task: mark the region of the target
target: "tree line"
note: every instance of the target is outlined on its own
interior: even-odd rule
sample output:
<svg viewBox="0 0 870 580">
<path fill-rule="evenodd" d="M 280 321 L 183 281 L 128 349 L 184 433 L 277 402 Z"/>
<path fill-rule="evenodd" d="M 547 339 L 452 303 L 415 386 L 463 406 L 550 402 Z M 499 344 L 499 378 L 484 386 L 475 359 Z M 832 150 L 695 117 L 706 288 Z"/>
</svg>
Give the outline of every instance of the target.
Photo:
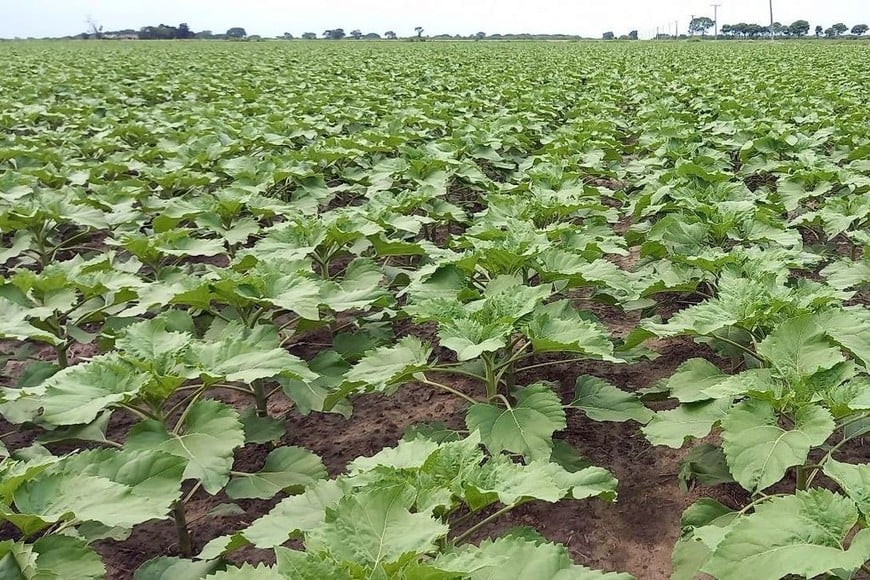
<svg viewBox="0 0 870 580">
<path fill-rule="evenodd" d="M 89 20 L 90 30 L 77 38 L 163 40 L 188 39 L 223 39 L 228 40 L 259 39 L 259 36 L 249 36 L 243 27 L 232 27 L 224 33 L 214 33 L 209 30 L 194 32 L 186 22 L 173 26 L 163 24 L 142 27 L 138 31 L 133 29 L 106 32 Z M 771 36 L 801 38 L 809 35 L 812 26 L 805 20 L 798 20 L 786 26 L 776 21 L 771 27 L 752 23 L 724 24 L 719 31 L 721 37 L 735 39 L 751 39 Z M 577 40 L 583 38 L 575 35 L 487 34 L 482 31 L 468 36 L 442 34 L 432 38 L 436 40 L 464 39 L 473 40 Z M 358 40 L 398 39 L 398 35 L 391 29 L 382 35 L 373 32 L 365 33 L 356 28 L 347 34 L 343 28 L 326 29 L 321 36 L 324 40 L 341 40 L 347 38 Z M 816 37 L 836 38 L 843 37 L 850 29 L 845 23 L 837 23 L 826 29 L 817 25 L 814 31 Z M 696 17 L 690 22 L 689 33 L 706 36 L 710 29 L 715 27 L 715 22 L 708 17 Z M 851 27 L 851 34 L 858 38 L 864 35 L 870 30 L 867 24 L 858 24 Z M 423 41 L 424 27 L 417 26 L 411 40 Z M 620 40 L 638 40 L 638 32 L 634 30 L 627 35 L 619 36 Z M 313 32 L 305 32 L 299 38 L 306 40 L 315 40 L 319 36 Z M 618 38 L 611 30 L 602 35 L 603 40 L 614 40 Z M 294 36 L 286 31 L 279 39 L 292 40 Z M 669 35 L 659 34 L 659 38 L 673 38 Z"/>
<path fill-rule="evenodd" d="M 724 24 L 719 32 L 721 36 L 728 38 L 756 38 L 773 36 L 778 37 L 787 37 L 802 38 L 809 35 L 812 25 L 806 20 L 801 19 L 787 25 L 777 22 L 767 26 L 751 23 Z M 848 26 L 842 22 L 837 23 L 826 29 L 821 25 L 816 26 L 814 31 L 816 37 L 836 38 L 841 37 L 850 30 Z M 693 34 L 700 33 L 703 37 L 716 23 L 708 17 L 697 17 L 690 22 L 689 32 Z M 870 28 L 865 24 L 857 24 L 851 28 L 852 35 L 859 37 L 867 33 Z"/>
</svg>

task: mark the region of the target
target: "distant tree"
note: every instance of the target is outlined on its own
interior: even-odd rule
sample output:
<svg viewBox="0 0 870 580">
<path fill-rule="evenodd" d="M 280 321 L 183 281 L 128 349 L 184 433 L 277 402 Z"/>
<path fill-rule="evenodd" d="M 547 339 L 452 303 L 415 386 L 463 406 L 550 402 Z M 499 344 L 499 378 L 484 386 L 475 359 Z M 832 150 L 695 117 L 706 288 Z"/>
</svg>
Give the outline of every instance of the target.
<svg viewBox="0 0 870 580">
<path fill-rule="evenodd" d="M 780 23 L 775 21 L 772 25 L 772 32 L 774 36 L 781 36 L 786 29 L 786 27 Z"/>
<path fill-rule="evenodd" d="M 356 30 L 351 31 L 350 35 L 353 39 L 358 40 L 363 37 L 363 33 L 358 29 L 354 29 Z"/>
<path fill-rule="evenodd" d="M 859 24 L 854 26 L 851 30 L 852 34 L 859 36 L 861 36 L 868 32 L 870 29 L 867 24 Z"/>
<path fill-rule="evenodd" d="M 364 35 L 364 39 L 369 40 L 378 40 L 382 38 L 379 34 L 372 32 L 373 33 L 368 33 Z"/>
<path fill-rule="evenodd" d="M 840 36 L 848 30 L 848 26 L 843 23 L 835 23 L 831 28 L 836 36 Z"/>
<path fill-rule="evenodd" d="M 482 31 L 480 31 L 473 35 L 473 37 L 477 42 L 486 38 L 486 33 Z"/>
<path fill-rule="evenodd" d="M 836 34 L 833 28 L 829 27 L 830 28 L 825 29 L 824 33 L 825 37 L 829 38 L 833 38 Z"/>
<path fill-rule="evenodd" d="M 824 30 L 822 26 L 818 24 L 815 28 L 815 35 L 816 37 L 820 37 L 824 34 Z"/>
<path fill-rule="evenodd" d="M 807 35 L 810 30 L 810 25 L 808 21 L 804 20 L 797 20 L 791 24 L 788 28 L 790 35 L 798 37 L 802 37 Z"/>
<path fill-rule="evenodd" d="M 316 33 L 310 32 L 306 32 L 302 34 L 302 39 L 309 40 L 315 40 L 317 37 Z"/>
<path fill-rule="evenodd" d="M 91 36 L 96 39 L 101 39 L 103 35 L 103 29 L 102 25 L 98 25 L 91 16 L 87 16 L 86 22 L 88 26 L 88 30 L 87 34 Z"/>
<path fill-rule="evenodd" d="M 245 29 L 241 27 L 234 27 L 227 30 L 226 35 L 228 38 L 235 39 L 243 39 L 247 37 L 247 33 Z"/>
<path fill-rule="evenodd" d="M 629 40 L 638 40 L 639 36 L 637 30 L 633 30 L 629 32 L 628 36 Z"/>
<path fill-rule="evenodd" d="M 278 37 L 279 38 L 286 40 L 293 40 L 294 38 L 293 34 L 289 32 L 285 32 L 282 36 Z"/>
<path fill-rule="evenodd" d="M 384 37 L 391 40 L 396 40 L 397 36 L 395 32 L 391 30 L 388 31 L 384 33 Z"/>
<path fill-rule="evenodd" d="M 341 27 L 336 29 L 328 30 L 324 31 L 323 36 L 324 38 L 332 40 L 339 40 L 344 39 L 346 35 L 345 31 Z"/>
<path fill-rule="evenodd" d="M 414 29 L 417 34 L 417 38 L 420 39 L 422 38 L 422 33 L 424 32 L 424 28 L 420 26 L 418 26 Z"/>
<path fill-rule="evenodd" d="M 602 39 L 605 40 L 613 40 L 615 39 L 615 35 L 612 31 L 608 31 L 604 33 L 603 32 Z"/>
<path fill-rule="evenodd" d="M 215 36 L 211 30 L 204 30 L 195 34 L 195 38 L 200 39 L 211 39 Z"/>
<path fill-rule="evenodd" d="M 194 34 L 189 27 L 188 23 L 181 23 L 177 28 L 177 38 L 182 39 L 187 39 L 194 38 Z"/>
<path fill-rule="evenodd" d="M 703 36 L 705 35 L 707 30 L 708 30 L 714 26 L 713 20 L 707 17 L 697 17 L 692 19 L 689 26 L 689 30 L 692 34 L 699 33 Z"/>
</svg>

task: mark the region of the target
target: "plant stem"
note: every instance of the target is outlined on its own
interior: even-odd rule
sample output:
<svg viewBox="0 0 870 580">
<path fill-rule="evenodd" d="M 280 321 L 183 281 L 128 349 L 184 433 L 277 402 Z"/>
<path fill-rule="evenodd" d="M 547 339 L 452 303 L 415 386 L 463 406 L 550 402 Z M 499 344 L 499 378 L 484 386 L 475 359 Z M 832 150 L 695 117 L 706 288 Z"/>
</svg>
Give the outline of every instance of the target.
<svg viewBox="0 0 870 580">
<path fill-rule="evenodd" d="M 532 365 L 525 367 L 518 368 L 514 371 L 517 373 L 525 372 L 536 369 L 559 364 L 570 364 L 576 362 L 588 361 L 589 359 L 587 356 L 582 358 L 578 358 L 557 360 L 538 364 Z"/>
<path fill-rule="evenodd" d="M 482 357 L 485 370 L 485 386 L 488 400 L 494 398 L 498 390 L 498 380 L 495 374 L 495 369 L 492 357 L 489 353 L 485 353 Z"/>
<path fill-rule="evenodd" d="M 806 491 L 808 484 L 808 469 L 804 466 L 799 466 L 795 467 L 796 473 L 796 482 L 795 487 L 796 491 Z"/>
<path fill-rule="evenodd" d="M 268 417 L 268 407 L 267 409 L 268 398 L 264 388 L 263 381 L 258 379 L 253 381 L 251 384 L 253 394 L 255 401 L 256 412 L 258 417 Z"/>
<path fill-rule="evenodd" d="M 184 503 L 181 501 L 176 501 L 173 507 L 173 513 L 179 545 L 179 553 L 184 557 L 189 558 L 193 556 L 193 546 L 191 537 L 187 525 Z"/>
<path fill-rule="evenodd" d="M 485 377 L 463 370 L 446 366 L 436 366 L 431 368 L 432 371 L 442 373 L 454 374 L 471 378 L 484 382 L 487 381 Z"/>
<path fill-rule="evenodd" d="M 420 382 L 424 384 L 438 388 L 442 389 L 465 400 L 471 404 L 478 404 L 478 401 L 467 395 L 457 390 L 442 384 L 427 379 Z"/>
<path fill-rule="evenodd" d="M 460 542 L 481 528 L 488 524 L 522 504 L 523 501 L 512 506 L 505 506 L 482 520 L 454 538 L 455 544 Z"/>
<path fill-rule="evenodd" d="M 55 346 L 55 351 L 57 359 L 57 364 L 61 369 L 66 368 L 69 366 L 67 351 L 68 346 L 65 342 L 64 344 Z"/>
<path fill-rule="evenodd" d="M 181 414 L 173 429 L 172 433 L 177 434 L 180 430 L 188 414 L 197 400 L 208 388 L 204 386 L 199 390 L 197 391 L 187 400 L 186 407 Z"/>
<path fill-rule="evenodd" d="M 144 420 L 160 420 L 155 415 L 147 411 L 145 411 L 134 406 L 121 403 L 119 406 L 124 409 Z"/>
</svg>

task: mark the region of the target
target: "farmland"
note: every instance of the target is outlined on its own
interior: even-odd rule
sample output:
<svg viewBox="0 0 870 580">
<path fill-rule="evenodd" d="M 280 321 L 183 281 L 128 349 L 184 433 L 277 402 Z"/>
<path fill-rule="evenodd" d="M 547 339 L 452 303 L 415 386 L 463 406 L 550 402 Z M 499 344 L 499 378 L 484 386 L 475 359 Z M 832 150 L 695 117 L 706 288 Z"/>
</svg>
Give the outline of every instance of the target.
<svg viewBox="0 0 870 580">
<path fill-rule="evenodd" d="M 860 575 L 870 570 L 870 457 L 863 439 L 870 429 L 870 46 L 863 43 L 528 43 L 284 42 L 240 43 L 0 42 L 0 381 L 0 578 L 426 578 L 691 579 L 703 573 L 721 580 Z"/>
</svg>

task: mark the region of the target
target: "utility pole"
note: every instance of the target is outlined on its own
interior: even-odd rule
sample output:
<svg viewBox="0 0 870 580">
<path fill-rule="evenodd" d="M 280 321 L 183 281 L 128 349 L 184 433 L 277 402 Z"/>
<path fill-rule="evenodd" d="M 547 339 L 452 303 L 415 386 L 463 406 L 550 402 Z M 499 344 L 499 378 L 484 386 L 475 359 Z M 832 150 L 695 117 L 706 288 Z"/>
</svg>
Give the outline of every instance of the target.
<svg viewBox="0 0 870 580">
<path fill-rule="evenodd" d="M 677 20 L 675 20 L 675 37 L 678 38 L 679 38 L 679 25 Z"/>
<path fill-rule="evenodd" d="M 721 4 L 713 4 L 710 6 L 714 8 L 714 39 L 718 40 L 718 8 L 722 6 Z"/>
<path fill-rule="evenodd" d="M 773 0 L 769 0 L 770 16 L 770 30 L 771 40 L 775 40 L 774 30 L 774 26 L 773 28 L 774 23 Z"/>
</svg>

